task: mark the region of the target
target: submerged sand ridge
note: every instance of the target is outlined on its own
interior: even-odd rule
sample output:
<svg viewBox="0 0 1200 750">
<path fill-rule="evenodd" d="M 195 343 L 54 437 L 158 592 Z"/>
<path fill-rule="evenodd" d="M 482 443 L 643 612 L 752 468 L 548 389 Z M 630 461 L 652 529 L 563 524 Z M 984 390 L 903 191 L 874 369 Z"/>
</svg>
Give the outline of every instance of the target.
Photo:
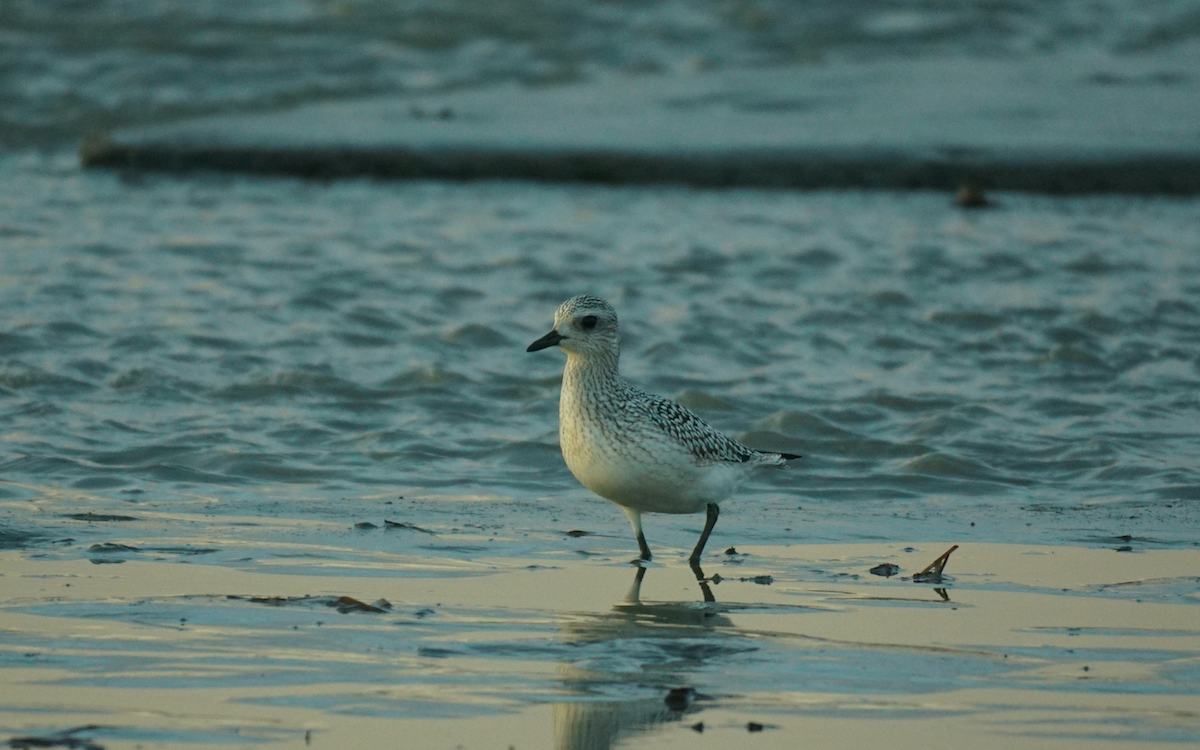
<svg viewBox="0 0 1200 750">
<path fill-rule="evenodd" d="M 563 748 L 717 746 L 740 741 L 767 748 L 794 747 L 797 740 L 835 746 L 886 741 L 893 747 L 929 747 L 931 737 L 983 747 L 1070 747 L 1101 737 L 1120 747 L 1175 746 L 1200 739 L 1200 715 L 1194 708 L 1200 681 L 1197 550 L 1161 550 L 1125 554 L 1114 550 L 970 543 L 955 552 L 938 587 L 905 580 L 948 546 L 881 544 L 739 547 L 740 560 L 715 558 L 705 567 L 715 602 L 707 602 L 688 568 L 673 557 L 641 574 L 610 557 L 513 559 L 490 558 L 449 574 L 442 566 L 379 578 L 315 567 L 306 572 L 267 572 L 174 561 L 132 560 L 119 564 L 40 559 L 16 551 L 0 554 L 1 695 L 0 723 L 9 737 L 49 737 L 83 726 L 74 736 L 109 748 L 187 742 L 193 746 L 304 746 L 374 746 Z M 896 578 L 872 576 L 866 570 L 885 560 L 901 566 Z M 338 608 L 347 599 L 370 606 Z"/>
<path fill-rule="evenodd" d="M 556 182 L 643 183 L 804 188 L 955 189 L 972 181 L 996 189 L 1056 193 L 1194 194 L 1200 191 L 1200 153 L 1195 140 L 1200 88 L 1186 63 L 1196 52 L 1108 56 L 1089 51 L 1009 58 L 983 57 L 798 65 L 645 77 L 619 77 L 561 86 L 525 87 L 513 85 L 466 91 L 384 96 L 309 104 L 276 112 L 220 115 L 122 131 L 84 144 L 80 159 L 85 166 L 137 170 L 216 170 L 326 178 L 364 176 L 406 179 L 521 179 Z"/>
</svg>

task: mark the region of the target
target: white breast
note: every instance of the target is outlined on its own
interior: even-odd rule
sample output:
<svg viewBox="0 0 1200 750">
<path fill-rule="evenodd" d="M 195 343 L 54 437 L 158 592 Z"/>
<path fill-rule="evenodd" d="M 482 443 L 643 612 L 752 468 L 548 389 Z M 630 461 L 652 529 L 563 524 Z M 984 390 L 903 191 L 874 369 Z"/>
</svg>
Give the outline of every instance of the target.
<svg viewBox="0 0 1200 750">
<path fill-rule="evenodd" d="M 703 512 L 708 503 L 719 502 L 730 495 L 745 476 L 747 469 L 742 463 L 700 461 L 676 441 L 661 431 L 653 422 L 610 402 L 608 413 L 598 414 L 594 404 L 584 404 L 577 394 L 567 394 L 565 387 L 560 407 L 560 438 L 563 456 L 570 470 L 583 485 L 598 495 L 620 505 L 644 512 L 673 513 Z"/>
</svg>

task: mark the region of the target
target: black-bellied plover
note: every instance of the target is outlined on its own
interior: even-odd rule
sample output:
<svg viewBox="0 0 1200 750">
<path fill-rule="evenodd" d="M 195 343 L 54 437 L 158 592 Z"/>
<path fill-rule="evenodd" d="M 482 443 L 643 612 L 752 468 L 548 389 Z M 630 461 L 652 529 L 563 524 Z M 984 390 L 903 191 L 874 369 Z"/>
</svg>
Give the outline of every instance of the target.
<svg viewBox="0 0 1200 750">
<path fill-rule="evenodd" d="M 617 316 L 612 306 L 596 296 L 580 295 L 567 300 L 556 310 L 553 330 L 527 348 L 529 353 L 557 345 L 567 353 L 560 402 L 560 443 L 565 462 L 583 486 L 624 509 L 637 536 L 641 561 L 652 558 L 641 524 L 641 513 L 707 513 L 706 525 L 688 561 L 695 568 L 719 515 L 719 503 L 730 496 L 746 477 L 757 468 L 782 465 L 798 455 L 756 451 L 716 431 L 685 407 L 634 387 L 618 374 L 620 343 Z"/>
</svg>

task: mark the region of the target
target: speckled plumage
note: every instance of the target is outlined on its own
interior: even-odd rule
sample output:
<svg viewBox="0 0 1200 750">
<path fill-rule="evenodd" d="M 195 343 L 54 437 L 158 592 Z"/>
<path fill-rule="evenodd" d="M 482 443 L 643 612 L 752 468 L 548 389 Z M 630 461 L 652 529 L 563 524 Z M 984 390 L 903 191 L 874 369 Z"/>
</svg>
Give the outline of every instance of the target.
<svg viewBox="0 0 1200 750">
<path fill-rule="evenodd" d="M 574 475 L 587 488 L 622 507 L 633 525 L 644 560 L 651 557 L 641 529 L 640 513 L 708 513 L 708 524 L 691 558 L 695 565 L 717 517 L 719 503 L 731 495 L 750 472 L 762 466 L 779 466 L 794 455 L 756 451 L 716 431 L 683 406 L 636 388 L 618 374 L 620 343 L 616 311 L 599 297 L 584 295 L 567 300 L 556 311 L 554 329 L 529 347 L 529 352 L 556 345 L 568 353 L 560 401 L 560 440 L 564 459 Z"/>
</svg>

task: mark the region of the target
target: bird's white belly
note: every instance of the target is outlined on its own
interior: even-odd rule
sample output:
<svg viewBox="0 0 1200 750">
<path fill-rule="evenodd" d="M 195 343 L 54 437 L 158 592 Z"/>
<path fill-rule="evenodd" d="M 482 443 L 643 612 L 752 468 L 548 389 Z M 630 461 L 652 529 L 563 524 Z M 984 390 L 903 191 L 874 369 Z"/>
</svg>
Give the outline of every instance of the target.
<svg viewBox="0 0 1200 750">
<path fill-rule="evenodd" d="M 744 473 L 740 465 L 726 462 L 699 462 L 682 448 L 661 440 L 613 439 L 607 434 L 586 424 L 564 422 L 560 434 L 563 456 L 570 470 L 583 485 L 598 495 L 619 505 L 643 512 L 672 513 L 702 513 L 710 502 L 719 502 L 729 496 L 740 482 Z"/>
</svg>

